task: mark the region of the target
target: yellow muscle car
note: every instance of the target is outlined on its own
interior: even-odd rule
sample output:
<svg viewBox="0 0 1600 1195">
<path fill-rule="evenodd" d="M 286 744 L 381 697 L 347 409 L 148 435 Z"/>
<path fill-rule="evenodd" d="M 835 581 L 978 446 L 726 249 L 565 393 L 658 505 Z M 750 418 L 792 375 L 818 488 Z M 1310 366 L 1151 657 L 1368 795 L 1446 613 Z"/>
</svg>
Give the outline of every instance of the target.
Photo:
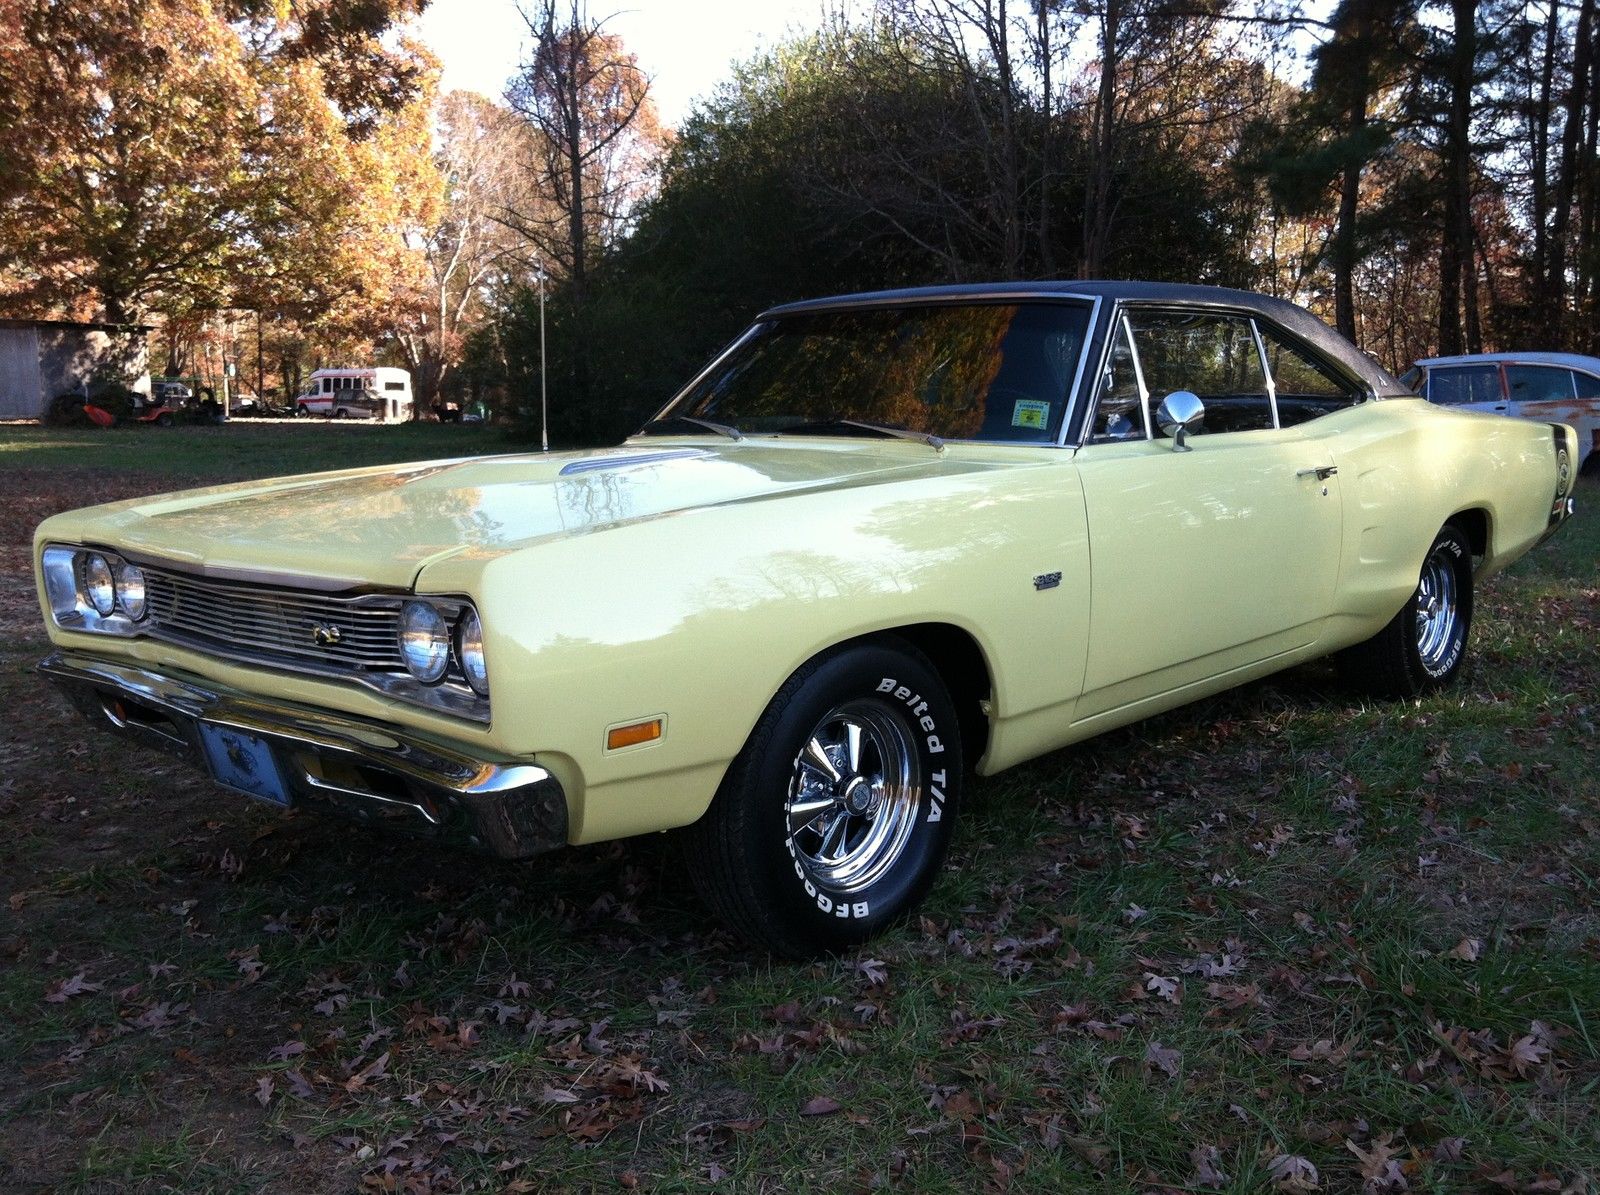
<svg viewBox="0 0 1600 1195">
<path fill-rule="evenodd" d="M 726 922 L 772 950 L 799 955 L 858 944 L 915 906 L 937 875 L 969 772 L 986 775 L 1075 741 L 1317 656 L 1339 653 L 1354 681 L 1382 693 L 1411 696 L 1453 680 L 1467 648 L 1474 583 L 1528 551 L 1570 515 L 1576 443 L 1572 429 L 1449 411 L 1420 400 L 1302 309 L 1257 294 L 1131 282 L 939 288 L 828 299 L 770 310 L 623 446 L 597 451 L 436 462 L 290 478 L 117 503 L 51 517 L 36 532 L 39 595 L 55 650 L 40 666 L 94 721 L 200 761 L 221 784 L 271 802 L 323 808 L 521 859 L 557 846 L 681 828 L 700 888 Z"/>
</svg>

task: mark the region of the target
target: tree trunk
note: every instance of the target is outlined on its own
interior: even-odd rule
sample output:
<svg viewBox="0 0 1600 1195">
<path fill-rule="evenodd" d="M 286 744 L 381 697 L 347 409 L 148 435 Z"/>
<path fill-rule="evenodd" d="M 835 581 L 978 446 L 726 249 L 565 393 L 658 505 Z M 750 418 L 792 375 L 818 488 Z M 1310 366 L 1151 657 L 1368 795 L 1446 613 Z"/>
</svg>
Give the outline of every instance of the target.
<svg viewBox="0 0 1600 1195">
<path fill-rule="evenodd" d="M 1102 27 L 1100 71 L 1089 175 L 1086 188 L 1084 229 L 1079 267 L 1079 278 L 1095 278 L 1104 272 L 1110 220 L 1110 202 L 1113 164 L 1112 157 L 1116 127 L 1114 106 L 1115 102 L 1121 11 L 1119 0 L 1105 0 Z"/>
<path fill-rule="evenodd" d="M 1474 229 L 1471 204 L 1471 147 L 1472 89 L 1477 53 L 1477 0 L 1452 0 L 1453 39 L 1447 67 L 1449 105 L 1443 142 L 1445 182 L 1444 223 L 1441 248 L 1438 323 L 1438 352 L 1442 355 L 1457 355 L 1465 350 L 1462 326 L 1463 275 L 1476 270 L 1473 258 Z"/>
<path fill-rule="evenodd" d="M 1550 199 L 1548 175 L 1553 86 L 1557 49 L 1561 36 L 1558 0 L 1547 0 L 1549 7 L 1544 32 L 1544 41 L 1537 99 L 1527 121 L 1528 133 L 1531 145 L 1531 169 L 1530 218 L 1534 239 L 1532 267 L 1532 314 L 1534 329 L 1550 329 L 1554 324 L 1559 305 L 1558 297 L 1550 295 L 1548 284 Z"/>
<path fill-rule="evenodd" d="M 1039 72 L 1041 81 L 1042 125 L 1040 139 L 1039 213 L 1037 235 L 1041 268 L 1045 277 L 1052 277 L 1055 273 L 1054 251 L 1051 239 L 1051 194 L 1052 146 L 1054 137 L 1052 53 L 1050 35 L 1050 0 L 1033 0 L 1037 6 L 1037 22 L 1039 53 Z"/>
<path fill-rule="evenodd" d="M 1585 81 L 1594 67 L 1596 0 L 1583 0 L 1575 28 L 1572 76 L 1564 112 L 1565 121 L 1562 133 L 1560 162 L 1551 203 L 1552 209 L 1545 291 L 1551 301 L 1553 321 L 1548 327 L 1554 343 L 1567 343 L 1565 328 L 1571 318 L 1567 300 L 1569 293 L 1567 276 L 1570 223 L 1577 189 L 1583 128 Z"/>
<path fill-rule="evenodd" d="M 1339 210 L 1333 253 L 1336 327 L 1340 333 L 1353 342 L 1357 341 L 1353 277 L 1358 258 L 1356 230 L 1359 204 L 1362 163 L 1352 150 L 1344 166 L 1341 177 Z M 1352 85 L 1347 130 L 1352 146 L 1360 143 L 1367 125 L 1368 82 L 1364 60 Z"/>
</svg>

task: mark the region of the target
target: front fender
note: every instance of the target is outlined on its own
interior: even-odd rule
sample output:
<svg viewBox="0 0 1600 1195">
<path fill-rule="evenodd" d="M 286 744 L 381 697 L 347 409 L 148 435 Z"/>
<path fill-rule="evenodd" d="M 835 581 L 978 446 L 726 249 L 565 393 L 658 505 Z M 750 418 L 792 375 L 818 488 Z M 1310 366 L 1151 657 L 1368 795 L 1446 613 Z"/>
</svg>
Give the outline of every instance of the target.
<svg viewBox="0 0 1600 1195">
<path fill-rule="evenodd" d="M 418 587 L 429 592 L 473 592 L 484 620 L 496 742 L 513 755 L 535 756 L 558 772 L 569 795 L 572 841 L 592 841 L 688 824 L 702 815 L 724 773 L 774 694 L 801 664 L 835 644 L 895 627 L 928 622 L 958 626 L 978 641 L 992 677 L 991 719 L 1005 721 L 1071 702 L 1082 682 L 1088 613 L 1088 556 L 1083 500 L 1070 454 L 1056 450 L 1048 457 L 971 472 L 699 508 L 546 542 L 482 562 L 456 557 L 425 569 Z M 658 717 L 665 719 L 659 741 L 607 751 L 607 728 Z M 1036 589 L 1034 579 L 1056 572 L 1060 584 Z"/>
</svg>

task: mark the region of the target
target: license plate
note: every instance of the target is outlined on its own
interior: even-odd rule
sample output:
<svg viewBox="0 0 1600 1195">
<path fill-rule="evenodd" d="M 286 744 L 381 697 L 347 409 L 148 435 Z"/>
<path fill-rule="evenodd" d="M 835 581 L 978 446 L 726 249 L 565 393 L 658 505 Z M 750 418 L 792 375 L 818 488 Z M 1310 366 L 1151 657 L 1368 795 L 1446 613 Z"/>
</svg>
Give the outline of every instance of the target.
<svg viewBox="0 0 1600 1195">
<path fill-rule="evenodd" d="M 288 791 L 268 743 L 259 737 L 228 727 L 201 722 L 199 728 L 201 741 L 212 776 L 217 782 L 261 800 L 287 807 L 291 803 Z"/>
</svg>

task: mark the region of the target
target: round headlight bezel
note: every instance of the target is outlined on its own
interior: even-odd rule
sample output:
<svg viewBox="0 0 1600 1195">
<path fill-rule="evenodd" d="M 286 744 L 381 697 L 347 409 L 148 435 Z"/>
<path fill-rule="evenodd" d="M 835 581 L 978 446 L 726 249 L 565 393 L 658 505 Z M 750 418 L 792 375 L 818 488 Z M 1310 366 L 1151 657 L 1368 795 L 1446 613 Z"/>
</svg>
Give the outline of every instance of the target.
<svg viewBox="0 0 1600 1195">
<path fill-rule="evenodd" d="M 421 684 L 433 686 L 442 682 L 448 674 L 451 655 L 451 633 L 444 617 L 435 606 L 426 601 L 412 600 L 403 605 L 397 628 L 397 644 L 402 660 L 411 676 Z"/>
<path fill-rule="evenodd" d="M 483 645 L 482 624 L 476 610 L 469 606 L 464 609 L 457 622 L 455 636 L 455 648 L 458 667 L 469 688 L 479 696 L 487 698 L 489 694 L 489 682 Z"/>
<path fill-rule="evenodd" d="M 115 600 L 122 613 L 131 621 L 136 622 L 143 620 L 148 610 L 146 580 L 143 570 L 138 566 L 126 561 L 119 561 L 113 567 Z"/>
<path fill-rule="evenodd" d="M 114 571 L 106 556 L 99 552 L 89 552 L 83 557 L 81 574 L 83 597 L 87 605 L 102 618 L 110 617 L 116 608 L 116 591 Z"/>
</svg>

